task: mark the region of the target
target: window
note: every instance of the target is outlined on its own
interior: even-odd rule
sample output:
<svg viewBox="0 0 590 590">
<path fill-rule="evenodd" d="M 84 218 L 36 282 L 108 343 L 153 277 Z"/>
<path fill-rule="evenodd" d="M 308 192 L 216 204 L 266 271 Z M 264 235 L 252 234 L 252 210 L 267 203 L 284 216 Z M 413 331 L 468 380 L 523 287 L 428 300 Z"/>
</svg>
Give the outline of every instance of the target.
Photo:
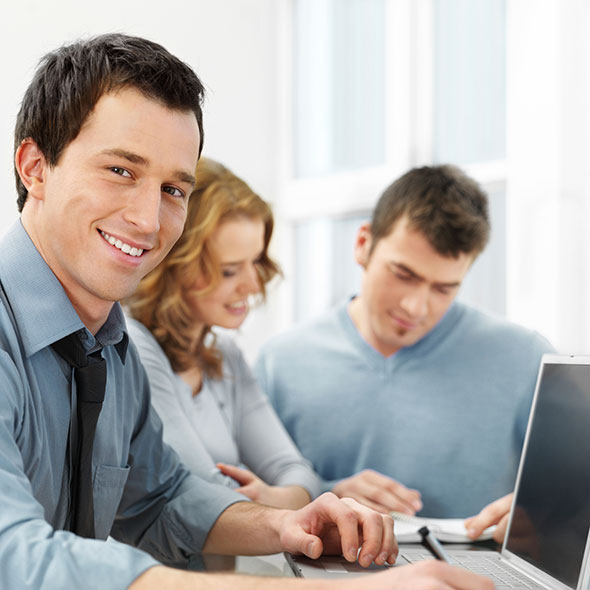
<svg viewBox="0 0 590 590">
<path fill-rule="evenodd" d="M 385 72 L 385 0 L 324 0 L 298 0 L 294 5 L 294 145 L 294 176 L 301 178 L 369 166 L 384 164 Z"/>
<path fill-rule="evenodd" d="M 503 315 L 506 311 L 505 84 L 505 2 L 496 0 L 425 0 L 420 2 L 376 0 L 293 0 L 293 78 L 290 162 L 283 168 L 289 172 L 278 201 L 278 211 L 293 230 L 292 263 L 286 274 L 292 278 L 293 321 L 300 321 L 318 314 L 359 290 L 360 271 L 352 257 L 357 226 L 369 217 L 370 211 L 383 189 L 411 166 L 442 162 L 456 163 L 479 182 L 489 194 L 492 223 L 492 240 L 471 270 L 461 292 L 461 299 Z"/>
</svg>

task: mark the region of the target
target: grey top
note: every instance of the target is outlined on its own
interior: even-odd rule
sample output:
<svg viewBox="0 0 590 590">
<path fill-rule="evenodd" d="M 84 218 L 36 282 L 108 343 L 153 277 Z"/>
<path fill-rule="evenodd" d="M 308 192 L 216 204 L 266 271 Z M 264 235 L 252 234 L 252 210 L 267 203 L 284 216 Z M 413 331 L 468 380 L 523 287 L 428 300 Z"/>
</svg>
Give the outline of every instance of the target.
<svg viewBox="0 0 590 590">
<path fill-rule="evenodd" d="M 60 284 L 18 221 L 0 242 L 0 278 L 4 291 L 0 300 L 0 486 L 2 501 L 0 513 L 0 589 L 54 590 L 70 588 L 123 589 L 158 560 L 177 563 L 186 562 L 203 547 L 207 534 L 221 512 L 229 505 L 244 498 L 237 493 L 201 480 L 182 467 L 175 453 L 161 441 L 161 422 L 149 404 L 149 384 L 133 344 L 129 346 L 122 310 L 117 303 L 95 338 L 83 325 Z M 69 498 L 70 461 L 66 454 L 70 418 L 75 411 L 75 395 L 71 395 L 72 369 L 49 347 L 54 341 L 78 330 L 90 350 L 102 348 L 108 371 L 105 399 L 97 427 L 93 458 L 93 481 L 96 539 L 84 539 L 62 529 L 66 526 Z"/>
<path fill-rule="evenodd" d="M 150 381 L 153 405 L 160 415 L 164 425 L 164 438 L 178 453 L 181 459 L 190 470 L 212 481 L 235 487 L 235 481 L 221 474 L 216 467 L 217 462 L 246 466 L 267 483 L 274 485 L 298 485 L 304 487 L 313 498 L 321 492 L 321 481 L 297 449 L 258 385 L 240 350 L 228 336 L 216 334 L 217 344 L 223 356 L 222 379 L 204 378 L 201 391 L 193 397 L 191 387 L 174 372 L 166 355 L 149 330 L 136 320 L 128 318 L 129 334 L 136 345 Z"/>
</svg>

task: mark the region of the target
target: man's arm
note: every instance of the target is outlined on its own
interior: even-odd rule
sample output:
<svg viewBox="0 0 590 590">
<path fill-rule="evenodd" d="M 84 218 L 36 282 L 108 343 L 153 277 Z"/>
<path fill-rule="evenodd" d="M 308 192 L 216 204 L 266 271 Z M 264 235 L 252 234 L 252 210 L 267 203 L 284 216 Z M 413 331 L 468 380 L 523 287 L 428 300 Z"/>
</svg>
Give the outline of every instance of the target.
<svg viewBox="0 0 590 590">
<path fill-rule="evenodd" d="M 348 561 L 354 561 L 360 545 L 359 562 L 367 567 L 373 560 L 378 563 L 393 562 L 397 554 L 397 545 L 393 536 L 393 522 L 391 517 L 379 514 L 351 500 L 339 500 L 332 494 L 325 494 L 299 511 L 280 510 L 247 503 L 234 504 L 224 511 L 211 531 L 205 545 L 204 551 L 218 553 L 273 553 L 283 550 L 300 553 L 316 558 L 323 552 L 343 553 Z M 442 562 L 430 561 L 391 569 L 362 578 L 342 581 L 259 578 L 216 574 L 200 574 L 167 568 L 162 566 L 151 568 L 138 577 L 130 587 L 131 590 L 187 590 L 195 588 L 221 590 L 229 587 L 239 590 L 342 590 L 426 590 L 432 588 L 444 588 L 448 590 L 493 590 L 493 584 L 490 580 Z"/>
<path fill-rule="evenodd" d="M 21 377 L 4 351 L 0 351 L 0 467 L 0 486 L 2 502 L 0 513 L 0 588 L 34 588 L 40 590 L 59 588 L 81 588 L 98 590 L 104 588 L 125 588 L 139 573 L 158 563 L 148 555 L 129 546 L 114 542 L 82 538 L 70 532 L 54 528 L 46 518 L 46 508 L 36 497 L 26 470 L 36 468 L 23 463 L 24 454 L 18 443 L 26 444 L 41 434 L 26 427 L 26 413 L 32 410 L 22 386 Z M 37 485 L 37 492 L 50 503 L 52 490 Z"/>
<path fill-rule="evenodd" d="M 167 445 L 162 442 L 162 422 L 149 402 L 149 385 L 146 375 L 133 346 L 130 345 L 125 366 L 127 382 L 120 387 L 126 392 L 125 401 L 129 406 L 124 421 L 135 425 L 126 461 L 130 468 L 124 491 L 118 506 L 117 517 L 111 530 L 111 537 L 146 551 L 162 563 L 179 565 L 190 560 L 190 556 L 201 552 L 207 536 L 219 516 L 231 503 L 247 501 L 245 497 L 226 487 L 214 484 L 188 472 L 179 462 L 177 454 Z"/>
<path fill-rule="evenodd" d="M 154 567 L 148 570 L 130 586 L 130 590 L 193 590 L 197 587 L 201 590 L 225 590 L 229 588 L 237 590 L 420 590 L 429 590 L 436 588 L 447 590 L 493 590 L 494 586 L 491 580 L 439 561 L 433 560 L 392 569 L 360 578 L 344 580 L 307 580 L 283 578 L 277 578 L 194 573 L 162 567 Z"/>
<path fill-rule="evenodd" d="M 232 505 L 222 513 L 211 530 L 204 547 L 204 552 L 226 554 L 266 554 L 284 551 L 303 554 L 315 559 L 323 553 L 344 555 L 347 560 L 354 561 L 358 558 L 361 565 L 368 566 L 373 561 L 379 564 L 393 563 L 397 555 L 397 546 L 393 533 L 393 520 L 387 515 L 379 514 L 349 499 L 340 500 L 332 494 L 328 492 L 298 511 L 280 510 L 253 504 L 240 503 Z"/>
</svg>

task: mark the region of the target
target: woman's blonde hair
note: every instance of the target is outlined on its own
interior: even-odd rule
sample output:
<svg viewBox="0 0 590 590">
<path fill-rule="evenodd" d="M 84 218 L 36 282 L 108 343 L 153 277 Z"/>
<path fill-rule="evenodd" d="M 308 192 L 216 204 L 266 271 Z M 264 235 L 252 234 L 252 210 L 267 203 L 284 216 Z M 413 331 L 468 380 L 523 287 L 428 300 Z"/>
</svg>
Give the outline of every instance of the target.
<svg viewBox="0 0 590 590">
<path fill-rule="evenodd" d="M 220 224 L 228 220 L 243 217 L 262 221 L 264 225 L 264 245 L 262 253 L 256 263 L 262 298 L 266 295 L 265 285 L 281 271 L 268 253 L 274 222 L 269 205 L 250 189 L 247 184 L 218 162 L 202 157 L 196 167 L 196 186 L 189 199 L 186 223 L 182 234 L 166 258 L 141 281 L 135 293 L 126 302 L 131 315 L 147 327 L 162 347 L 171 363 L 173 369 L 178 372 L 197 366 L 209 377 L 221 377 L 222 355 L 216 347 L 214 337 L 208 338 L 212 327 L 206 326 L 197 342 L 194 341 L 194 322 L 189 298 L 203 295 L 214 289 L 221 279 L 222 274 L 219 264 L 210 251 L 209 240 Z M 196 282 L 207 286 L 195 292 Z"/>
</svg>

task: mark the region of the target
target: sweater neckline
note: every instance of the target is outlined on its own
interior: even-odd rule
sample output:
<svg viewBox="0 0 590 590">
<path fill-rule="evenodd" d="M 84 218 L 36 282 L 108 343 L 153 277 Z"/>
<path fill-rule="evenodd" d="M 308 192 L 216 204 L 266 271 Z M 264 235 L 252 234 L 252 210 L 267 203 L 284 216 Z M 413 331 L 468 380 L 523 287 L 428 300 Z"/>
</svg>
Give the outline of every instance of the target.
<svg viewBox="0 0 590 590">
<path fill-rule="evenodd" d="M 387 358 L 370 345 L 361 335 L 348 312 L 348 305 L 354 296 L 344 302 L 338 310 L 338 318 L 342 327 L 351 339 L 359 353 L 371 366 L 384 370 L 390 371 L 403 361 L 409 356 L 414 356 L 419 350 L 422 354 L 432 347 L 440 345 L 440 341 L 459 320 L 462 313 L 462 305 L 455 300 L 445 314 L 432 330 L 411 346 L 402 348 Z"/>
</svg>

